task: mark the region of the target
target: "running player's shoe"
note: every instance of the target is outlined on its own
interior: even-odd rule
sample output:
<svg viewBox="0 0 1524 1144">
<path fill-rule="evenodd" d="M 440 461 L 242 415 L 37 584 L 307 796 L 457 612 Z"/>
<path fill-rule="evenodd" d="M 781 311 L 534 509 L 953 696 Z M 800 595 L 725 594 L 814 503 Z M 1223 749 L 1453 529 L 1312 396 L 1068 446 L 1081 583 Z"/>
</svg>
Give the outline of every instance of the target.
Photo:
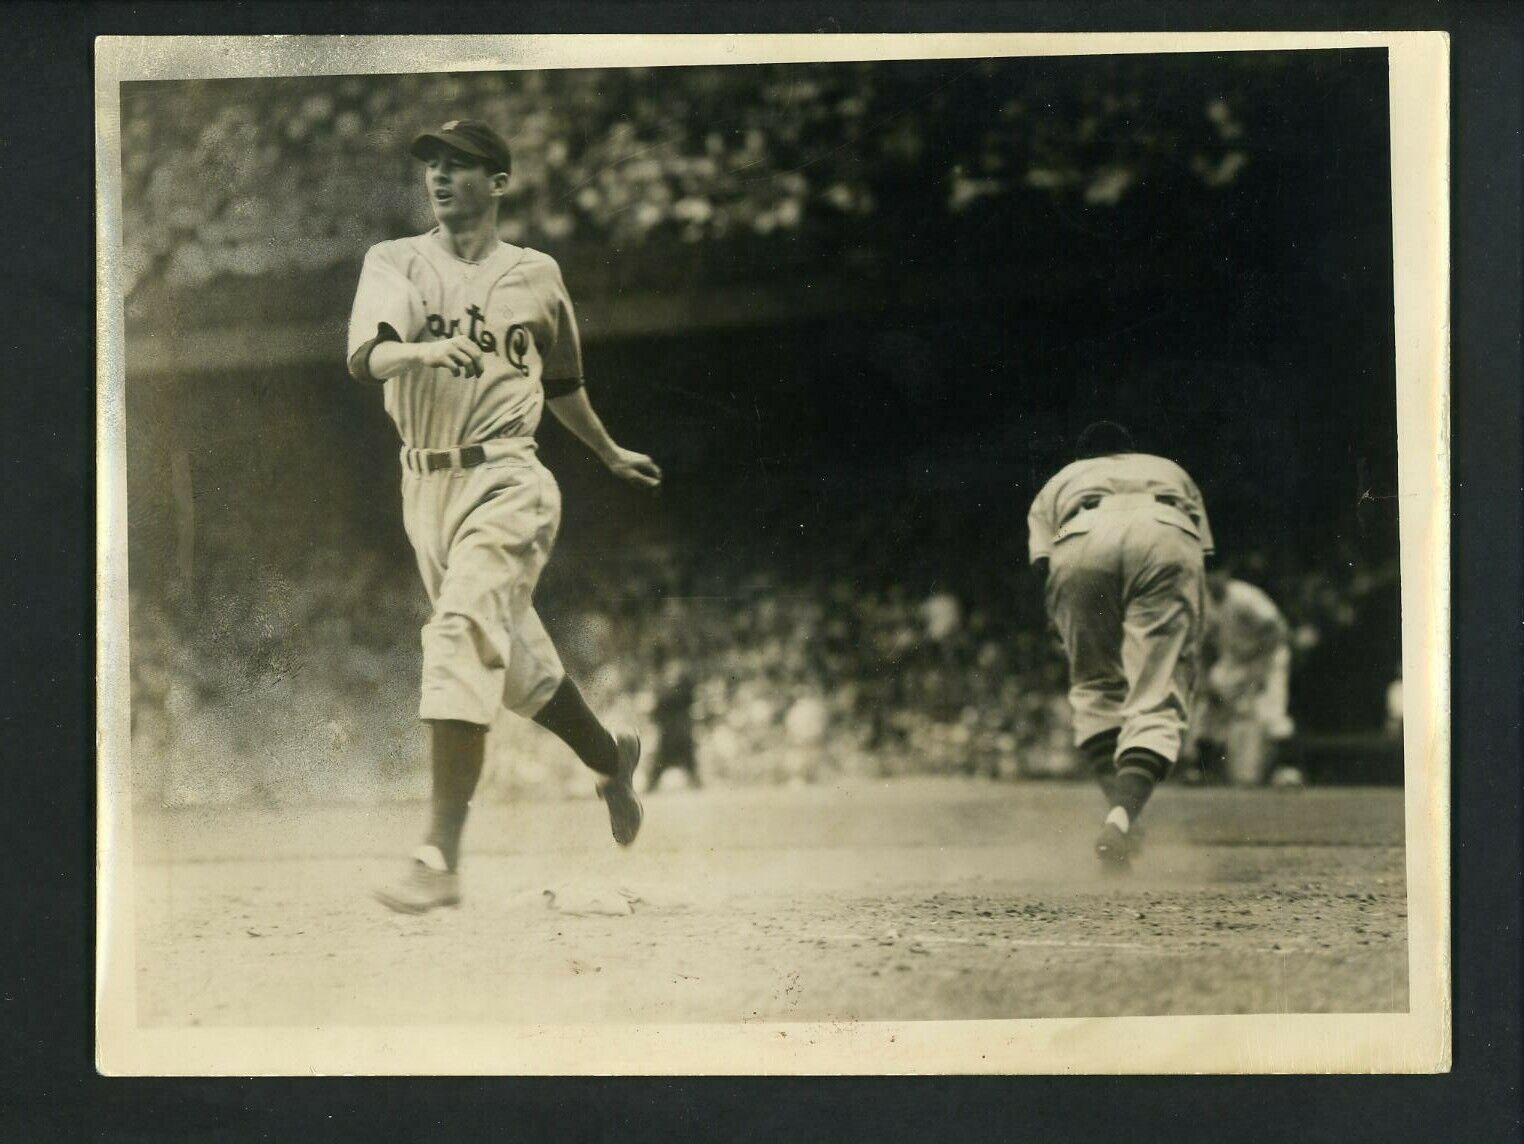
<svg viewBox="0 0 1524 1144">
<path fill-rule="evenodd" d="M 1103 826 L 1102 830 L 1095 843 L 1095 850 L 1105 869 L 1115 872 L 1124 872 L 1130 868 L 1130 861 L 1133 847 L 1128 834 L 1119 829 L 1115 824 L 1108 821 Z"/>
<path fill-rule="evenodd" d="M 419 915 L 436 908 L 457 906 L 461 900 L 458 873 L 444 868 L 443 859 L 436 847 L 424 846 L 415 853 L 409 872 L 394 884 L 373 891 L 373 896 L 384 905 L 398 913 Z"/>
<path fill-rule="evenodd" d="M 616 736 L 618 765 L 614 776 L 597 784 L 597 794 L 607 805 L 614 839 L 620 846 L 628 846 L 635 840 L 643 821 L 643 809 L 634 787 L 634 776 L 641 757 L 641 743 L 638 733 L 632 730 L 619 732 Z"/>
</svg>

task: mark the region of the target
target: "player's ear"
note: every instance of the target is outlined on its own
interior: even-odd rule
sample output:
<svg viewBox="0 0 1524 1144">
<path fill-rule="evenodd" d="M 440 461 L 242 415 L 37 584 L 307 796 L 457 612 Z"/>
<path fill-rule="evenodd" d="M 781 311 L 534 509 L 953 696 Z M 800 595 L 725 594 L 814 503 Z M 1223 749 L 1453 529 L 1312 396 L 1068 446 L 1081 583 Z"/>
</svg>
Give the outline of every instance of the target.
<svg viewBox="0 0 1524 1144">
<path fill-rule="evenodd" d="M 490 177 L 490 191 L 495 198 L 501 198 L 506 195 L 510 182 L 510 175 L 506 172 L 495 172 Z"/>
</svg>

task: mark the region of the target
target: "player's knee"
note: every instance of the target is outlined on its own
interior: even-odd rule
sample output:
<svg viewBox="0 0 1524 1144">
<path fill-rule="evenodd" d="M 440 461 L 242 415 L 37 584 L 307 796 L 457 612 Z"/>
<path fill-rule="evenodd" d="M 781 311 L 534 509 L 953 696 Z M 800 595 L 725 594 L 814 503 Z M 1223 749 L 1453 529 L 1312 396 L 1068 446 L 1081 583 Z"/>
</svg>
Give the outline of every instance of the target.
<svg viewBox="0 0 1524 1144">
<path fill-rule="evenodd" d="M 501 698 L 502 706 L 508 710 L 527 719 L 533 719 L 540 713 L 555 694 L 567 677 L 558 664 L 553 667 L 536 663 L 535 670 L 523 672 L 510 671 L 506 677 Z"/>
<path fill-rule="evenodd" d="M 425 662 L 447 660 L 470 659 L 493 669 L 505 666 L 505 637 L 496 625 L 482 617 L 465 612 L 451 611 L 437 614 L 422 628 L 422 645 Z"/>
</svg>

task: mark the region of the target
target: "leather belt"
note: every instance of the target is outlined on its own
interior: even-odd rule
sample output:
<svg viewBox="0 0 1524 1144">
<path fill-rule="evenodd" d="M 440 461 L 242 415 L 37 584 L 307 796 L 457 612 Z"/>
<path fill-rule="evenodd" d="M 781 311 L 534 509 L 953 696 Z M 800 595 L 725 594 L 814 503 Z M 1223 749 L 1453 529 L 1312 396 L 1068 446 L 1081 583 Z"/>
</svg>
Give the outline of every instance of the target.
<svg viewBox="0 0 1524 1144">
<path fill-rule="evenodd" d="M 475 444 L 452 449 L 439 450 L 409 449 L 405 455 L 405 464 L 410 470 L 421 473 L 430 473 L 447 469 L 471 469 L 486 461 L 486 452 L 482 445 Z"/>
</svg>

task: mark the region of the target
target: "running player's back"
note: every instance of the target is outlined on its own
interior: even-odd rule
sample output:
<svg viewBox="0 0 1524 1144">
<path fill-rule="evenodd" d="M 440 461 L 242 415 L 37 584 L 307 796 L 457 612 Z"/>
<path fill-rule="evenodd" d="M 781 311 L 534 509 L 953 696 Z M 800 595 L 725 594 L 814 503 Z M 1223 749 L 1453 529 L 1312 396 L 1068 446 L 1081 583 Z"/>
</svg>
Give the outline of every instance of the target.
<svg viewBox="0 0 1524 1144">
<path fill-rule="evenodd" d="M 1079 459 L 1064 467 L 1047 482 L 1033 502 L 1029 516 L 1032 560 L 1046 556 L 1061 526 L 1080 509 L 1109 496 L 1150 495 L 1175 504 L 1199 530 L 1204 552 L 1212 552 L 1213 542 L 1201 493 L 1183 468 L 1167 458 L 1144 453 L 1120 453 Z"/>
</svg>

